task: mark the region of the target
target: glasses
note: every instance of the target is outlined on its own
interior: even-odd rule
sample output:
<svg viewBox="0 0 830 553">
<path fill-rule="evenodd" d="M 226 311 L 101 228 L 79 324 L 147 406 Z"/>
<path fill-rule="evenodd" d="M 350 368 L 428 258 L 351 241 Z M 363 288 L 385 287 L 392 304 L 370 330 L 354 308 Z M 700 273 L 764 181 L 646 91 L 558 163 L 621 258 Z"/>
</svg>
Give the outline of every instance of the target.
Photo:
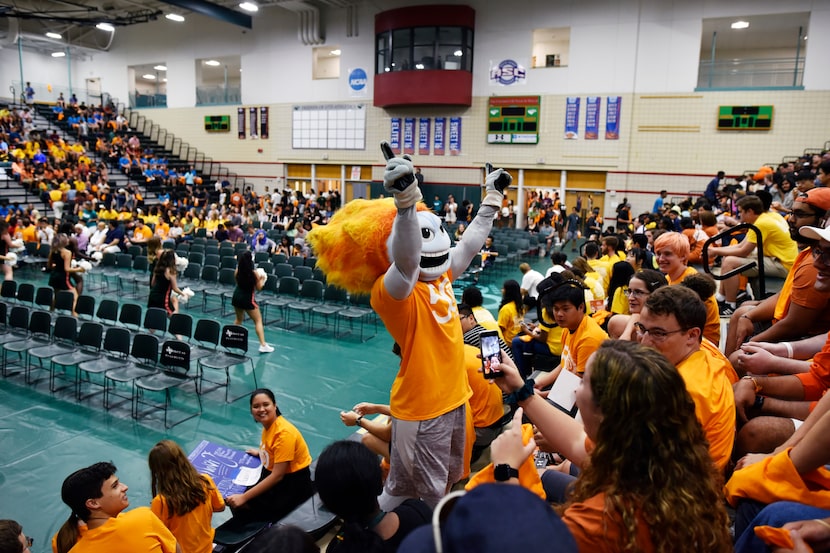
<svg viewBox="0 0 830 553">
<path fill-rule="evenodd" d="M 667 331 L 662 329 L 656 328 L 648 329 L 639 322 L 634 324 L 635 330 L 641 336 L 650 335 L 655 342 L 661 342 L 667 339 L 669 335 L 688 330 L 684 328 L 671 331 Z"/>
<path fill-rule="evenodd" d="M 799 219 L 815 217 L 818 215 L 814 212 L 794 211 L 790 214 L 795 218 Z"/>
<path fill-rule="evenodd" d="M 825 265 L 830 265 L 830 250 L 825 250 L 817 246 L 812 246 L 811 253 L 814 260 L 818 260 L 821 259 L 821 263 Z"/>
<path fill-rule="evenodd" d="M 639 298 L 650 295 L 650 292 L 642 290 L 628 288 L 624 293 L 628 296 L 632 296 L 638 298 Z"/>
</svg>

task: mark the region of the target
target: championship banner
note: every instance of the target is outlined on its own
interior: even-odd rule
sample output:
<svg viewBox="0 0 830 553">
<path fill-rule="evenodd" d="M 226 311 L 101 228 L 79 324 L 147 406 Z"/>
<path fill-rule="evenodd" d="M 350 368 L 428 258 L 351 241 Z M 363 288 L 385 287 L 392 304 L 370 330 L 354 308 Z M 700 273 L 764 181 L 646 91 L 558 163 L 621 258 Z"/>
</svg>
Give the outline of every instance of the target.
<svg viewBox="0 0 830 553">
<path fill-rule="evenodd" d="M 249 108 L 250 120 L 250 138 L 257 138 L 258 126 L 258 108 L 254 107 Z"/>
<path fill-rule="evenodd" d="M 567 97 L 566 104 L 566 110 L 565 131 L 564 138 L 570 140 L 574 140 L 578 139 L 579 116 L 580 102 L 580 97 Z"/>
<path fill-rule="evenodd" d="M 268 119 L 269 113 L 269 107 L 259 107 L 260 119 L 260 139 L 267 139 L 269 136 L 269 123 Z"/>
<path fill-rule="evenodd" d="M 585 138 L 587 140 L 597 140 L 599 132 L 599 116 L 601 104 L 601 97 L 587 97 L 586 100 Z"/>
<path fill-rule="evenodd" d="M 607 140 L 619 140 L 619 121 L 621 106 L 621 96 L 616 97 L 608 97 L 607 100 L 606 125 L 605 138 Z"/>
<path fill-rule="evenodd" d="M 239 107 L 237 111 L 238 133 L 238 138 L 244 140 L 246 137 L 246 115 L 244 107 Z"/>
<path fill-rule="evenodd" d="M 431 118 L 419 118 L 418 133 L 418 155 L 429 155 L 430 151 L 430 138 Z"/>
<path fill-rule="evenodd" d="M 415 118 L 404 118 L 403 145 L 403 154 L 414 154 L 415 150 Z"/>
<path fill-rule="evenodd" d="M 433 155 L 445 155 L 445 134 L 446 118 L 442 117 L 435 117 L 434 128 Z"/>
<path fill-rule="evenodd" d="M 462 133 L 461 125 L 462 121 L 460 117 L 451 117 L 449 124 L 449 145 L 450 155 L 459 155 L 461 152 L 461 131 Z"/>
<path fill-rule="evenodd" d="M 401 152 L 401 118 L 391 118 L 390 146 L 393 152 L 398 156 Z"/>
</svg>

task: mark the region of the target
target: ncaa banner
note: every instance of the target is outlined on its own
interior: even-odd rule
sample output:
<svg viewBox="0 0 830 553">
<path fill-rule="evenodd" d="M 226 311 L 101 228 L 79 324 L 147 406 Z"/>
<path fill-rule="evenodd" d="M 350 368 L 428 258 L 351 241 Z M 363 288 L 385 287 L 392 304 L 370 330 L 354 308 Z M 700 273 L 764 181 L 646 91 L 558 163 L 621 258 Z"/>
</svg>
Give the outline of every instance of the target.
<svg viewBox="0 0 830 553">
<path fill-rule="evenodd" d="M 389 143 L 392 150 L 398 156 L 401 152 L 401 118 L 391 118 L 391 126 L 390 139 Z"/>
<path fill-rule="evenodd" d="M 586 97 L 586 104 L 585 134 L 584 137 L 587 140 L 597 140 L 599 132 L 599 116 L 601 104 L 601 97 Z"/>
<path fill-rule="evenodd" d="M 449 124 L 449 145 L 450 155 L 459 155 L 461 152 L 461 124 L 462 122 L 460 117 L 451 117 Z"/>
<path fill-rule="evenodd" d="M 565 131 L 564 138 L 568 140 L 574 140 L 578 139 L 579 116 L 580 102 L 580 97 L 567 97 L 566 102 Z"/>
<path fill-rule="evenodd" d="M 364 97 L 367 95 L 368 85 L 368 79 L 367 72 L 362 68 L 355 68 L 348 71 L 349 72 L 347 81 L 350 95 L 353 97 Z"/>
<path fill-rule="evenodd" d="M 414 154 L 415 150 L 415 143 L 414 145 L 415 137 L 415 122 L 414 118 L 404 118 L 403 145 L 403 154 Z"/>
<path fill-rule="evenodd" d="M 619 121 L 621 106 L 621 96 L 616 97 L 608 97 L 607 100 L 606 125 L 605 138 L 607 140 L 619 140 Z"/>
<path fill-rule="evenodd" d="M 419 118 L 418 135 L 418 155 L 429 155 L 430 151 L 430 138 L 431 118 Z"/>
<path fill-rule="evenodd" d="M 434 123 L 433 155 L 445 155 L 445 135 L 446 117 L 436 117 Z"/>
</svg>

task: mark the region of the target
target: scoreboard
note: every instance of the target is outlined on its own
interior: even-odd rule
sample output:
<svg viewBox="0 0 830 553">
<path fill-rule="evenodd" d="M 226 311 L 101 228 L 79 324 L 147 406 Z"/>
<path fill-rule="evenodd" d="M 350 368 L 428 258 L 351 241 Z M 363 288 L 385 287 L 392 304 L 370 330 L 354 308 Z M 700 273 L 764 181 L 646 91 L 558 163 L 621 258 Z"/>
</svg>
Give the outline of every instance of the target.
<svg viewBox="0 0 830 553">
<path fill-rule="evenodd" d="M 219 116 L 204 116 L 204 123 L 205 131 L 210 132 L 226 132 L 230 131 L 230 116 L 226 115 Z"/>
<path fill-rule="evenodd" d="M 540 104 L 540 96 L 516 96 L 512 97 L 489 97 L 487 144 L 538 144 L 539 136 Z"/>
<path fill-rule="evenodd" d="M 771 130 L 772 124 L 773 106 L 770 105 L 766 106 L 719 106 L 718 123 L 717 130 Z"/>
</svg>

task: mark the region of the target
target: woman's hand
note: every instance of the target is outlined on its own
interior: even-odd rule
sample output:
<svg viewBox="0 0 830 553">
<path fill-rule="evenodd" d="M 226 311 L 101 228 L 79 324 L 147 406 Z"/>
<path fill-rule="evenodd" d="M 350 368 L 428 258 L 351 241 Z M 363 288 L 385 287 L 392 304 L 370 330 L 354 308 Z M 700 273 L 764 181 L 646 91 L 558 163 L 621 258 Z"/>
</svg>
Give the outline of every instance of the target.
<svg viewBox="0 0 830 553">
<path fill-rule="evenodd" d="M 775 372 L 777 363 L 779 358 L 755 343 L 749 342 L 741 346 L 740 352 L 737 356 L 737 362 L 739 369 L 745 372 L 760 375 L 765 375 L 771 372 Z"/>
<path fill-rule="evenodd" d="M 751 453 L 744 456 L 736 463 L 735 470 L 743 469 L 751 465 L 761 461 L 773 455 L 774 454 L 760 453 Z"/>
<path fill-rule="evenodd" d="M 365 415 L 376 414 L 380 412 L 377 405 L 373 403 L 365 402 L 361 402 L 354 406 L 352 410 L 359 415 Z"/>
<path fill-rule="evenodd" d="M 491 460 L 494 465 L 507 464 L 512 467 L 518 469 L 530 455 L 532 455 L 536 448 L 535 440 L 531 438 L 526 446 L 523 442 L 522 433 L 522 420 L 523 408 L 518 408 L 509 427 L 491 443 Z"/>
<path fill-rule="evenodd" d="M 259 457 L 260 453 L 260 450 L 255 448 L 246 448 L 245 452 L 249 455 L 256 457 Z"/>
<path fill-rule="evenodd" d="M 340 414 L 340 418 L 344 425 L 350 427 L 357 425 L 357 420 L 360 415 L 353 410 L 351 411 L 342 411 Z"/>
<path fill-rule="evenodd" d="M 492 379 L 491 382 L 495 383 L 502 391 L 509 394 L 514 392 L 524 386 L 524 380 L 515 364 L 505 350 L 501 350 L 501 361 L 491 366 L 491 370 L 503 372 L 503 376 Z"/>
<path fill-rule="evenodd" d="M 825 551 L 830 545 L 830 524 L 827 519 L 816 519 L 810 520 L 791 522 L 784 525 L 783 528 L 789 530 L 795 544 L 795 548 L 791 551 L 799 553 L 811 551 L 807 544 L 817 551 Z M 790 551 L 785 549 L 777 550 L 774 551 Z"/>
<path fill-rule="evenodd" d="M 225 500 L 226 504 L 232 508 L 237 508 L 241 507 L 246 504 L 246 500 L 244 494 L 233 494 L 235 495 L 228 496 Z"/>
</svg>

